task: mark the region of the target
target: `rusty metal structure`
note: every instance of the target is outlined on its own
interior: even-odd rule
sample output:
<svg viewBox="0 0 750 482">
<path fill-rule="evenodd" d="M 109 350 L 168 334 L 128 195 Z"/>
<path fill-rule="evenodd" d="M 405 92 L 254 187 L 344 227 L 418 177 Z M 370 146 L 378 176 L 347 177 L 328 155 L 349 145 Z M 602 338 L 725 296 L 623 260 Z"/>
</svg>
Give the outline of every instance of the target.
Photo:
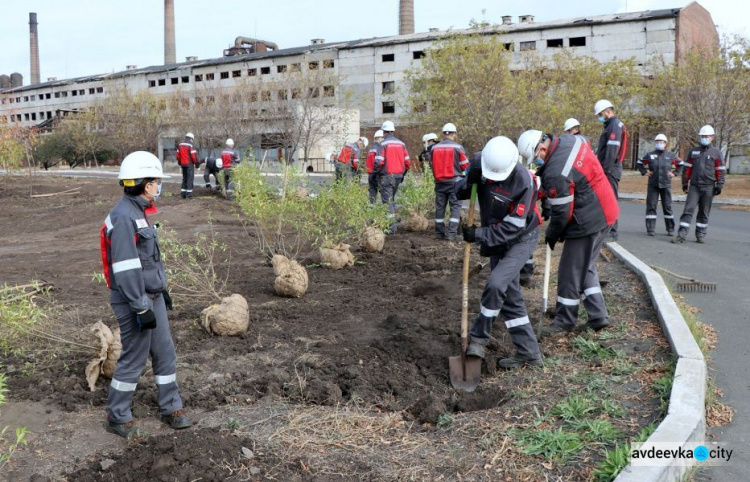
<svg viewBox="0 0 750 482">
<path fill-rule="evenodd" d="M 235 38 L 234 46 L 224 50 L 222 55 L 225 57 L 271 51 L 275 51 L 278 50 L 278 45 L 272 42 L 248 37 L 239 36 Z"/>
</svg>

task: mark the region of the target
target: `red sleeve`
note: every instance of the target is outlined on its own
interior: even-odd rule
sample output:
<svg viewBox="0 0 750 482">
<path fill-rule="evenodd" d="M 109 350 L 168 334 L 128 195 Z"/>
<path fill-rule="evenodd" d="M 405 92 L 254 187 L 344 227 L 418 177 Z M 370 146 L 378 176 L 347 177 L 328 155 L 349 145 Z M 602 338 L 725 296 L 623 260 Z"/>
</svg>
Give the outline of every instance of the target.
<svg viewBox="0 0 750 482">
<path fill-rule="evenodd" d="M 462 147 L 460 147 L 456 150 L 458 150 L 458 154 L 459 164 L 461 171 L 465 171 L 469 164 L 469 161 Z"/>
<path fill-rule="evenodd" d="M 410 158 L 405 144 L 404 143 L 403 148 L 404 156 L 405 170 L 404 174 L 409 171 L 410 167 Z"/>
</svg>

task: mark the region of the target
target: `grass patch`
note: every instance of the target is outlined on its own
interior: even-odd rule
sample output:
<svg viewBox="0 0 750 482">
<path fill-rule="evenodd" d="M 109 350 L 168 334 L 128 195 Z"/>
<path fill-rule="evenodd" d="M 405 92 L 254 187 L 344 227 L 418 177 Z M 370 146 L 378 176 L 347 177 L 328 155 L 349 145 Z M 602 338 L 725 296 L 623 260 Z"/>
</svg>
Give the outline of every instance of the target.
<svg viewBox="0 0 750 482">
<path fill-rule="evenodd" d="M 596 410 L 596 402 L 589 398 L 579 395 L 572 395 L 556 405 L 552 410 L 552 414 L 559 417 L 566 422 L 579 420 Z"/>
<path fill-rule="evenodd" d="M 630 461 L 630 452 L 631 446 L 629 442 L 622 445 L 616 443 L 613 449 L 605 449 L 603 453 L 604 457 L 603 461 L 596 465 L 593 474 L 595 480 L 601 482 L 609 482 L 615 479 L 622 470 Z M 634 441 L 638 442 L 643 442 L 656 430 L 656 425 L 650 424 L 642 429 Z"/>
<path fill-rule="evenodd" d="M 522 430 L 518 429 L 513 431 L 513 435 L 517 438 L 516 444 L 521 448 L 523 453 L 531 455 L 540 455 L 548 459 L 563 462 L 568 461 L 580 452 L 584 446 L 579 435 L 576 433 L 565 431 L 562 427 L 555 430 L 546 429 L 536 430 Z"/>
<path fill-rule="evenodd" d="M 612 348 L 603 346 L 595 340 L 586 338 L 582 336 L 578 336 L 572 340 L 573 345 L 579 352 L 582 358 L 586 360 L 605 359 L 621 358 L 623 356 L 620 351 Z"/>
<path fill-rule="evenodd" d="M 604 444 L 612 444 L 617 438 L 621 436 L 621 431 L 615 428 L 608 420 L 597 419 L 593 420 L 576 421 L 569 424 L 571 428 L 580 433 L 582 438 L 586 441 Z"/>
</svg>

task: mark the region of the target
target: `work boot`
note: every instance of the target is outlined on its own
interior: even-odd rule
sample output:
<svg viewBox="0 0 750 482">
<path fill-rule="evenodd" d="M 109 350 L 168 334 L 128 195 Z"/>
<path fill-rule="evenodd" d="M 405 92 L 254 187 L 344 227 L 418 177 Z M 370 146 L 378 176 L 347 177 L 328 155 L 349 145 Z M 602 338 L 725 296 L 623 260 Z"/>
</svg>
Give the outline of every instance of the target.
<svg viewBox="0 0 750 482">
<path fill-rule="evenodd" d="M 555 337 L 563 335 L 570 333 L 573 329 L 554 324 L 553 324 L 548 326 L 543 326 L 541 332 L 542 337 Z"/>
<path fill-rule="evenodd" d="M 541 357 L 537 358 L 530 358 L 516 354 L 511 358 L 506 358 L 498 360 L 497 364 L 499 368 L 507 369 L 511 369 L 520 368 L 524 366 L 543 366 L 543 362 Z"/>
<path fill-rule="evenodd" d="M 599 331 L 604 328 L 610 325 L 609 318 L 603 318 L 596 320 L 589 320 L 582 328 L 583 330 L 590 329 L 595 331 Z"/>
<path fill-rule="evenodd" d="M 522 287 L 527 287 L 531 286 L 532 278 L 530 277 L 521 277 L 519 282 Z"/>
<path fill-rule="evenodd" d="M 653 236 L 651 237 L 655 236 L 655 234 L 652 230 L 651 232 L 647 232 L 648 237 L 649 236 Z"/>
<path fill-rule="evenodd" d="M 207 189 L 211 189 L 211 185 L 209 184 L 205 184 L 205 188 Z"/>
<path fill-rule="evenodd" d="M 139 433 L 139 429 L 136 425 L 135 421 L 133 420 L 123 423 L 117 423 L 113 421 L 108 418 L 105 424 L 105 429 L 107 432 L 115 434 L 127 439 L 128 438 Z"/>
<path fill-rule="evenodd" d="M 174 429 L 183 429 L 192 426 L 192 422 L 183 410 L 177 410 L 168 415 L 161 417 L 161 421 L 169 426 Z"/>
<path fill-rule="evenodd" d="M 671 242 L 671 243 L 676 244 L 680 244 L 684 243 L 685 240 L 686 239 L 679 235 L 678 235 L 672 239 Z"/>
<path fill-rule="evenodd" d="M 705 244 L 705 242 L 704 237 L 697 237 L 696 240 L 697 243 L 701 244 Z"/>
<path fill-rule="evenodd" d="M 668 236 L 670 237 L 674 236 L 674 230 L 668 230 L 667 233 Z"/>
<path fill-rule="evenodd" d="M 486 351 L 485 347 L 478 343 L 472 342 L 468 347 L 466 352 L 466 356 L 475 357 L 482 359 L 485 357 Z"/>
</svg>

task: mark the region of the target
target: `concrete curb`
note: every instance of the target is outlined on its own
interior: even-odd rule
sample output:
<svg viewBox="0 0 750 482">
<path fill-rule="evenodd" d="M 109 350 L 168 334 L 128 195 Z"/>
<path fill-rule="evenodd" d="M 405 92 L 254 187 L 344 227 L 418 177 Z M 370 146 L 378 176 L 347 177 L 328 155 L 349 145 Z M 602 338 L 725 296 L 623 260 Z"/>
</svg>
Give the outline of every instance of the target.
<svg viewBox="0 0 750 482">
<path fill-rule="evenodd" d="M 663 443 L 678 444 L 691 449 L 705 441 L 706 424 L 705 413 L 705 401 L 707 386 L 707 368 L 705 359 L 661 276 L 617 243 L 611 242 L 606 245 L 616 256 L 637 274 L 646 285 L 653 304 L 657 312 L 663 330 L 668 339 L 673 352 L 678 357 L 672 387 L 667 415 L 647 441 L 651 443 Z M 664 466 L 654 467 L 634 467 L 628 464 L 618 476 L 614 482 L 656 482 L 680 480 L 690 468 L 679 462 L 673 462 Z"/>
<path fill-rule="evenodd" d="M 750 206 L 750 199 L 735 198 L 715 197 L 713 199 L 713 204 L 725 205 L 729 205 Z M 637 200 L 646 200 L 646 195 L 637 193 L 618 193 L 618 199 Z M 671 198 L 675 202 L 685 202 L 686 195 L 675 195 Z"/>
</svg>

